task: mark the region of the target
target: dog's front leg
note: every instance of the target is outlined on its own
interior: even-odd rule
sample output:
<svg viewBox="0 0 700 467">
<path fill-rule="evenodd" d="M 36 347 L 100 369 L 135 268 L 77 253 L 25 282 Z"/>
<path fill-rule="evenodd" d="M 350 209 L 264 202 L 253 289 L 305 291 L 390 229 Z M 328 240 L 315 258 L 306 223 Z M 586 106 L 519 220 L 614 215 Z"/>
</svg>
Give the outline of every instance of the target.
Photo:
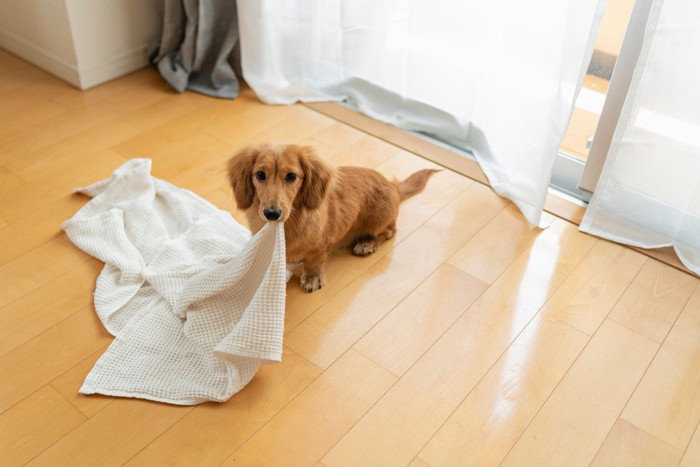
<svg viewBox="0 0 700 467">
<path fill-rule="evenodd" d="M 325 264 L 328 254 L 324 249 L 323 251 L 312 252 L 303 259 L 303 269 L 300 281 L 303 288 L 308 292 L 312 292 L 321 288 L 326 285 Z"/>
</svg>

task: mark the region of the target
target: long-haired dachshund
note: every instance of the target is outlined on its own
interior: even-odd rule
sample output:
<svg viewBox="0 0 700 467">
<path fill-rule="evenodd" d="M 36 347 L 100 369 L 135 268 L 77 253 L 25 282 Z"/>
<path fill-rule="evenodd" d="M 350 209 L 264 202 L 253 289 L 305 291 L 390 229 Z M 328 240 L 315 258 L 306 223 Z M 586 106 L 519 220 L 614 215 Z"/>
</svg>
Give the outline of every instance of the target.
<svg viewBox="0 0 700 467">
<path fill-rule="evenodd" d="M 246 148 L 231 158 L 228 164 L 228 175 L 238 207 L 245 211 L 251 229 L 255 234 L 267 222 L 285 222 L 286 263 L 302 263 L 301 286 L 310 293 L 321 288 L 327 283 L 324 268 L 330 249 L 337 246 L 350 246 L 354 254 L 362 256 L 372 254 L 378 246 L 393 236 L 400 202 L 422 191 L 430 177 L 436 170 L 426 169 L 418 171 L 401 182 L 391 182 L 374 170 L 360 167 L 342 167 L 335 169 L 321 160 L 312 148 L 307 146 L 262 144 Z"/>
</svg>

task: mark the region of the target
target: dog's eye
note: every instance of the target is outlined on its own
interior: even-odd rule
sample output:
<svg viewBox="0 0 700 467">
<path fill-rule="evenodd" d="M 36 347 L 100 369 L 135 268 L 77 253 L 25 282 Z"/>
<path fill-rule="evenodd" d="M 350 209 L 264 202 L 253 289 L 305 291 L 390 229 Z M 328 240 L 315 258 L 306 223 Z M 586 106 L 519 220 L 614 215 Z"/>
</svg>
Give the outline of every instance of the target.
<svg viewBox="0 0 700 467">
<path fill-rule="evenodd" d="M 285 180 L 288 182 L 292 182 L 296 180 L 297 179 L 297 175 L 294 173 L 287 173 L 285 177 Z"/>
<path fill-rule="evenodd" d="M 266 175 L 265 172 L 261 171 L 258 171 L 256 174 L 256 176 L 257 180 L 262 181 L 263 181 L 266 179 Z"/>
</svg>

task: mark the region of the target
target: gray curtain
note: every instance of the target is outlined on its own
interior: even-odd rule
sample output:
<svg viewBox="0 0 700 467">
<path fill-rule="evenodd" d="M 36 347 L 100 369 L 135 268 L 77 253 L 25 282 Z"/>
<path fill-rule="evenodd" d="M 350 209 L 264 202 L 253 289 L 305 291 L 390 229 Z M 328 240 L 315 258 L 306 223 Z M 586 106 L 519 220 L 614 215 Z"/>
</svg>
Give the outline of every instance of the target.
<svg viewBox="0 0 700 467">
<path fill-rule="evenodd" d="M 161 74 L 173 89 L 179 92 L 189 89 L 214 97 L 227 98 L 236 98 L 240 89 L 236 73 L 240 74 L 240 55 L 238 22 L 235 0 L 165 0 L 163 30 L 160 44 L 152 55 L 152 62 L 156 64 Z"/>
</svg>

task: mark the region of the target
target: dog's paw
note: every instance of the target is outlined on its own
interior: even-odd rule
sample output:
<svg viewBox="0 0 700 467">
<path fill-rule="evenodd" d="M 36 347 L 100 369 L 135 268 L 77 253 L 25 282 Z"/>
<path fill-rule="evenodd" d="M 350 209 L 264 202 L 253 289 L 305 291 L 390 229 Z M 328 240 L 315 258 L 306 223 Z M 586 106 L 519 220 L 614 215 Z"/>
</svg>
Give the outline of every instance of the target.
<svg viewBox="0 0 700 467">
<path fill-rule="evenodd" d="M 307 292 L 312 292 L 316 290 L 321 289 L 326 283 L 326 278 L 318 274 L 303 274 L 300 279 L 301 285 Z"/>
<path fill-rule="evenodd" d="M 352 250 L 355 255 L 360 256 L 366 256 L 373 253 L 375 250 L 375 242 L 372 240 L 361 241 L 354 244 Z"/>
</svg>

